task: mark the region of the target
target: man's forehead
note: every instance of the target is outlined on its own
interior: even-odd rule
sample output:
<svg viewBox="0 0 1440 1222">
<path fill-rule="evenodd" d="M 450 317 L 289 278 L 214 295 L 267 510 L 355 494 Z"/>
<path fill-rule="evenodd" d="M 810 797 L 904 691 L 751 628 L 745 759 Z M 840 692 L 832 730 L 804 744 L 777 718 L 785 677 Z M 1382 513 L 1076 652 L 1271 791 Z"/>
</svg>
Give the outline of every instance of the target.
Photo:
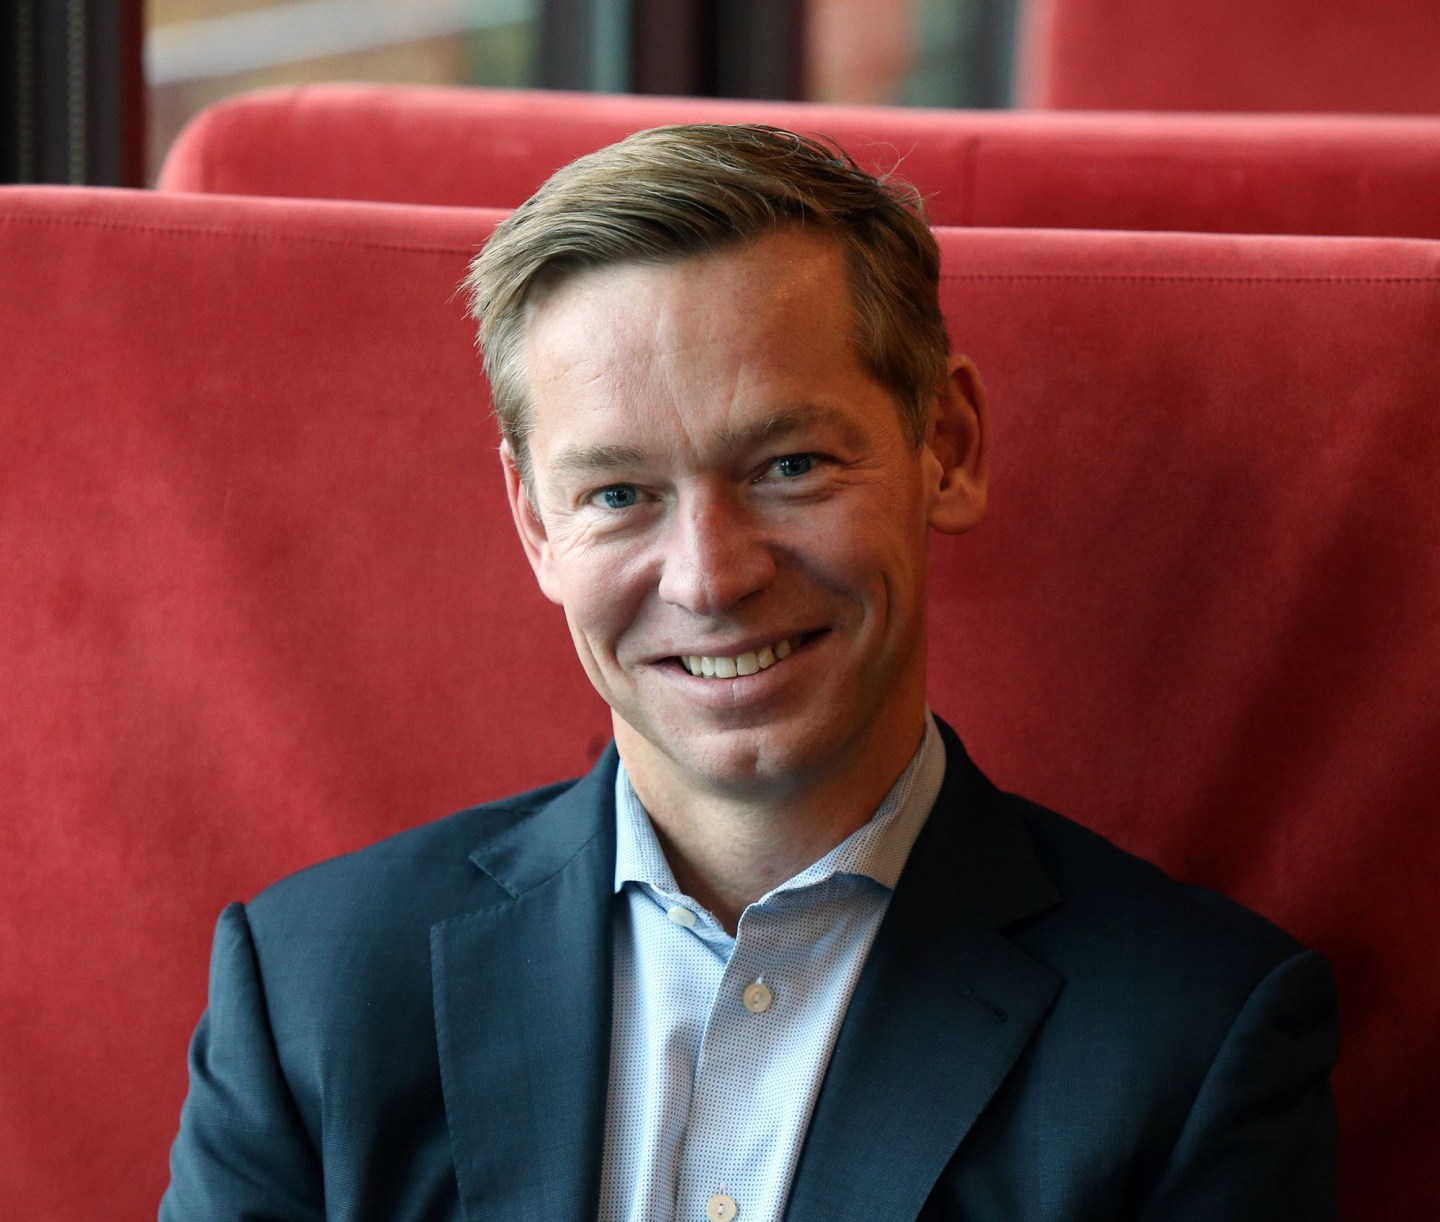
<svg viewBox="0 0 1440 1222">
<path fill-rule="evenodd" d="M 622 263 L 579 272 L 569 284 L 559 284 L 530 310 L 523 342 L 531 422 L 530 443 L 557 476 L 740 458 L 778 438 L 825 430 L 836 446 L 855 446 L 874 429 L 869 416 L 891 418 L 895 409 L 891 392 L 877 385 L 860 364 L 855 348 L 854 317 L 844 276 L 844 251 L 831 235 L 791 228 L 683 261 Z"/>
<path fill-rule="evenodd" d="M 850 351 L 853 346 L 853 314 L 828 247 L 801 239 L 799 254 L 791 256 L 792 234 L 753 244 L 681 261 L 619 263 L 580 272 L 528 306 L 522 343 L 526 370 L 532 389 L 565 383 L 569 392 L 628 394 L 632 381 L 653 377 L 683 380 L 696 361 L 734 376 L 810 380 L 808 353 Z"/>
</svg>

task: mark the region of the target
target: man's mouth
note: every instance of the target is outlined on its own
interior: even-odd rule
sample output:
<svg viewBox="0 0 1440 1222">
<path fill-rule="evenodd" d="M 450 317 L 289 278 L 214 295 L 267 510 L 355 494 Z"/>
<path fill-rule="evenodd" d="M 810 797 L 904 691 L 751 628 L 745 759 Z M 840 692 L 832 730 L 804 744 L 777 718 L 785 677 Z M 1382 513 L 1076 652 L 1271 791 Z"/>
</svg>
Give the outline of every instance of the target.
<svg viewBox="0 0 1440 1222">
<path fill-rule="evenodd" d="M 757 651 L 750 651 L 734 656 L 687 655 L 679 657 L 679 661 L 691 675 L 704 678 L 727 679 L 754 674 L 786 659 L 800 643 L 802 638 L 797 636 L 780 640 Z"/>
</svg>

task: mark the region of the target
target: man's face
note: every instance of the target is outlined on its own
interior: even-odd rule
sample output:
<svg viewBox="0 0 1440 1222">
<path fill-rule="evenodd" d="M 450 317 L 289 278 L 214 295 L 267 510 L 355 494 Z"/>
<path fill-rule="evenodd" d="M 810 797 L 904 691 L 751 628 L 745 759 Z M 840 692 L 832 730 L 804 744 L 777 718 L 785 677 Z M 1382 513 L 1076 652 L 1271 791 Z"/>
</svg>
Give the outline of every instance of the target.
<svg viewBox="0 0 1440 1222">
<path fill-rule="evenodd" d="M 900 769 L 920 738 L 924 698 L 927 529 L 968 530 L 983 504 L 984 426 L 978 405 L 955 388 L 941 398 L 941 431 L 919 452 L 906 440 L 893 396 L 861 369 L 851 348 L 852 315 L 842 250 L 832 239 L 784 230 L 736 249 L 657 266 L 626 264 L 583 273 L 560 286 L 529 318 L 525 349 L 532 404 L 533 505 L 507 461 L 512 507 L 541 587 L 565 612 L 581 662 L 613 713 L 617 742 L 643 796 L 648 784 L 741 798 L 778 793 L 870 766 Z"/>
</svg>

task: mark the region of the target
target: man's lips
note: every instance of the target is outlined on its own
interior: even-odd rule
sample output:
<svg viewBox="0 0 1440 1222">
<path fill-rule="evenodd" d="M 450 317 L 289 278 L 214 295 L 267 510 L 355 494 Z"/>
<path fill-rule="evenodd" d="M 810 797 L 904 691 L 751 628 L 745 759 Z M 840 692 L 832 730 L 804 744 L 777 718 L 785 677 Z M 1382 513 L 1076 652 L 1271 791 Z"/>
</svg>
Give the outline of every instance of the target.
<svg viewBox="0 0 1440 1222">
<path fill-rule="evenodd" d="M 663 664 L 677 666 L 696 678 L 723 680 L 752 675 L 768 669 L 782 662 L 798 649 L 819 634 L 815 632 L 800 632 L 788 636 L 737 643 L 724 653 L 687 653 L 671 654 L 656 660 Z"/>
</svg>

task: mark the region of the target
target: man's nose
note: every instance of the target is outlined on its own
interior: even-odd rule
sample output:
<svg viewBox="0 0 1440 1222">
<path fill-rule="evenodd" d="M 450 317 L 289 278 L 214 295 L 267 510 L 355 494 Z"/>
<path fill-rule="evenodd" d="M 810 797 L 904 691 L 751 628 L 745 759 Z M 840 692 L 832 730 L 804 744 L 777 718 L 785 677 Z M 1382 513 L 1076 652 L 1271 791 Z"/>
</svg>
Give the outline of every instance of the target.
<svg viewBox="0 0 1440 1222">
<path fill-rule="evenodd" d="M 728 611 L 750 595 L 769 586 L 775 575 L 775 559 L 761 526 L 740 497 L 728 492 L 691 497 L 678 506 L 666 535 L 659 592 L 662 599 L 699 615 L 717 615 Z"/>
</svg>

